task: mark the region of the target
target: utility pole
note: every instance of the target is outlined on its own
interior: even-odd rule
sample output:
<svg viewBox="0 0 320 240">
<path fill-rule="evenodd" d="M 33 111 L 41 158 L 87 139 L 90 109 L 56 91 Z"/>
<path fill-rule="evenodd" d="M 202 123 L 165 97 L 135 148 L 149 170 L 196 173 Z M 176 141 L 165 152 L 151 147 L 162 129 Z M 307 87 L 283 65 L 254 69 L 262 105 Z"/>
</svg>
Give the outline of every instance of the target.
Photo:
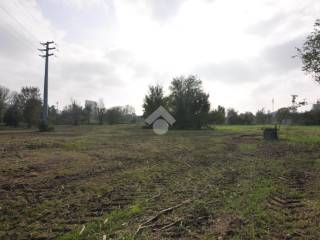
<svg viewBox="0 0 320 240">
<path fill-rule="evenodd" d="M 50 53 L 50 49 L 51 50 L 57 49 L 54 47 L 50 47 L 50 44 L 54 44 L 54 42 L 52 41 L 48 41 L 44 43 L 39 43 L 46 48 L 42 49 L 38 49 L 39 51 L 44 52 L 46 53 L 38 56 L 45 58 L 45 67 L 44 86 L 44 103 L 43 108 L 42 119 L 46 124 L 48 121 L 48 73 L 49 57 L 55 55 L 52 53 Z"/>
</svg>

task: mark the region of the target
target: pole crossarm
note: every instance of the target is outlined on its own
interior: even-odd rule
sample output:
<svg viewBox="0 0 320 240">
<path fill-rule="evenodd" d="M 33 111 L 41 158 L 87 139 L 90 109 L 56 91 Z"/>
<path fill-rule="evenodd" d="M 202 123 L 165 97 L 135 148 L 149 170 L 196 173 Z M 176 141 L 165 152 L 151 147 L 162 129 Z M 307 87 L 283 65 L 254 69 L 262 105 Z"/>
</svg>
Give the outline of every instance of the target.
<svg viewBox="0 0 320 240">
<path fill-rule="evenodd" d="M 40 42 L 41 45 L 46 45 L 53 44 L 55 42 L 53 41 L 47 41 L 49 42 L 42 43 Z"/>
</svg>

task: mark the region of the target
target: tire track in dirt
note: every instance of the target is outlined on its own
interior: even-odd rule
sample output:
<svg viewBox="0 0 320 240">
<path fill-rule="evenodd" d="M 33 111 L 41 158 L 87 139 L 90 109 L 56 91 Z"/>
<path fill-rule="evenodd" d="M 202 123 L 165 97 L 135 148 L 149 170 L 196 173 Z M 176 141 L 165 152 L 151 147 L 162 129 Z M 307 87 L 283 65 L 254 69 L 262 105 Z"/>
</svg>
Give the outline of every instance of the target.
<svg viewBox="0 0 320 240">
<path fill-rule="evenodd" d="M 312 184 L 313 179 L 312 176 L 305 171 L 297 170 L 290 170 L 282 176 L 279 177 L 280 184 L 282 184 L 287 187 L 290 194 L 286 192 L 279 192 L 274 194 L 268 199 L 267 203 L 267 207 L 276 220 L 282 223 L 285 229 L 283 231 L 285 232 L 276 232 L 272 234 L 275 239 L 297 240 L 304 239 L 315 239 L 310 237 L 310 233 L 314 237 L 313 229 L 311 229 L 310 220 L 315 217 L 312 209 L 308 206 L 307 201 L 303 196 L 303 194 L 307 189 L 310 184 Z M 280 219 L 278 218 L 280 213 Z"/>
<path fill-rule="evenodd" d="M 24 183 L 25 177 L 21 177 L 22 181 L 7 183 L 2 181 L 0 194 L 2 207 L 1 212 L 0 223 L 10 223 L 5 229 L 5 233 L 0 231 L 0 239 L 51 239 L 72 229 L 78 224 L 82 224 L 102 215 L 115 209 L 124 208 L 132 202 L 135 196 L 134 194 L 135 190 L 129 185 L 123 185 L 121 181 L 116 182 L 117 177 L 114 176 L 124 168 L 117 164 L 110 164 L 108 161 L 108 167 L 97 167 L 73 174 L 61 175 L 54 175 L 38 179 L 34 182 Z M 71 202 L 62 206 L 57 206 L 56 210 L 48 212 L 48 211 L 39 212 L 36 216 L 26 216 L 25 209 L 35 209 L 36 207 L 49 201 L 58 201 L 62 199 L 65 204 L 71 195 L 80 195 L 76 187 L 67 187 L 70 185 L 91 181 L 97 178 L 103 178 L 104 175 L 109 176 L 109 180 L 112 181 L 113 190 L 100 196 L 92 195 L 88 200 L 84 209 L 80 202 Z M 121 157 L 116 160 L 131 162 L 130 164 L 126 164 L 126 169 L 131 166 L 138 164 L 133 158 L 127 159 Z M 40 225 L 30 233 L 29 225 Z M 14 204 L 19 204 L 14 208 L 9 208 Z M 22 223 L 20 219 L 24 219 L 27 223 Z M 115 179 L 110 178 L 112 174 Z"/>
</svg>

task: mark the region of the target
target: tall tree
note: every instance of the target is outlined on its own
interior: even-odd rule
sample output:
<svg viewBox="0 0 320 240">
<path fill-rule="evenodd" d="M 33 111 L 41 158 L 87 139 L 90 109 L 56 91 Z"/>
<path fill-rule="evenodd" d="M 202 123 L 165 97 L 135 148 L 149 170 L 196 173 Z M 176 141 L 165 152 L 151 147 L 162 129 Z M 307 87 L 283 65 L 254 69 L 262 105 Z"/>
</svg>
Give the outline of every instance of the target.
<svg viewBox="0 0 320 240">
<path fill-rule="evenodd" d="M 5 87 L 0 85 L 0 122 L 2 122 L 6 107 L 7 107 L 9 98 L 9 93 L 10 93 L 9 89 Z"/>
<path fill-rule="evenodd" d="M 144 118 L 148 117 L 151 114 L 159 107 L 162 106 L 166 108 L 167 106 L 167 99 L 164 95 L 163 87 L 159 85 L 154 85 L 156 86 L 149 86 L 149 91 L 147 95 L 145 96 L 143 106 L 143 114 Z"/>
<path fill-rule="evenodd" d="M 42 107 L 41 100 L 39 99 L 33 98 L 29 98 L 25 103 L 23 110 L 23 115 L 24 119 L 27 124 L 28 128 L 30 128 L 33 126 L 37 125 L 39 122 L 41 114 L 41 105 Z"/>
<path fill-rule="evenodd" d="M 136 118 L 135 109 L 134 107 L 129 105 L 125 105 L 123 108 L 123 114 L 124 114 L 123 118 L 125 123 L 132 123 L 136 122 L 137 116 Z"/>
<path fill-rule="evenodd" d="M 40 91 L 38 88 L 34 87 L 23 87 L 20 94 L 18 95 L 19 101 L 19 103 L 22 109 L 24 121 L 26 122 L 29 128 L 35 125 L 39 122 L 41 114 L 41 104 Z"/>
<path fill-rule="evenodd" d="M 48 110 L 48 114 L 49 122 L 52 123 L 56 124 L 57 120 L 58 120 L 59 114 L 58 109 L 53 105 L 49 107 Z"/>
<path fill-rule="evenodd" d="M 278 109 L 277 113 L 276 111 L 276 116 L 275 116 L 277 121 L 279 124 L 284 123 L 282 122 L 286 119 L 289 119 L 291 114 L 290 111 L 290 109 L 288 108 L 284 108 L 286 107 Z"/>
<path fill-rule="evenodd" d="M 104 121 L 106 111 L 105 106 L 103 100 L 104 99 L 99 99 L 98 105 L 97 108 L 97 114 L 98 120 L 100 125 L 102 125 Z"/>
<path fill-rule="evenodd" d="M 261 108 L 263 109 L 257 111 L 256 113 L 255 120 L 256 118 L 256 123 L 259 124 L 266 124 L 268 123 L 268 119 L 269 117 L 267 113 L 266 113 L 264 108 Z"/>
<path fill-rule="evenodd" d="M 105 117 L 108 124 L 115 124 L 122 123 L 124 119 L 124 112 L 122 107 L 113 107 L 107 110 L 106 109 Z"/>
<path fill-rule="evenodd" d="M 174 127 L 181 129 L 199 129 L 207 123 L 208 118 L 208 114 L 210 107 L 209 99 L 209 95 L 204 92 L 202 88 L 202 84 L 201 80 L 192 75 L 188 77 L 183 76 L 176 78 L 174 78 L 172 82 L 170 87 L 171 93 L 169 97 L 169 109 L 172 113 L 176 120 Z"/>
<path fill-rule="evenodd" d="M 6 111 L 4 115 L 4 121 L 8 126 L 12 126 L 17 127 L 22 119 L 23 118 L 22 113 L 22 111 L 18 93 L 13 93 L 10 101 L 9 106 Z"/>
<path fill-rule="evenodd" d="M 249 125 L 254 123 L 254 118 L 255 120 L 253 113 L 249 112 L 244 112 L 246 113 L 241 113 L 239 116 L 239 122 L 240 124 Z"/>
<path fill-rule="evenodd" d="M 316 81 L 320 84 L 320 19 L 317 19 L 314 25 L 314 29 L 307 37 L 305 42 L 304 43 L 302 48 L 297 48 L 298 53 L 302 61 L 303 65 L 303 66 L 302 70 L 309 74 L 311 74 L 315 80 Z"/>
<path fill-rule="evenodd" d="M 90 121 L 91 115 L 93 111 L 92 106 L 88 103 L 86 103 L 84 108 L 83 111 L 84 116 L 86 120 L 87 124 L 90 124 Z"/>
<path fill-rule="evenodd" d="M 225 109 L 224 107 L 219 105 L 217 109 L 210 112 L 209 115 L 209 123 L 216 124 L 223 124 L 225 123 L 226 115 L 225 117 L 226 112 L 225 114 Z"/>
<path fill-rule="evenodd" d="M 70 106 L 69 107 L 71 115 L 73 125 L 79 125 L 81 121 L 82 109 L 82 107 L 74 100 L 72 100 L 72 102 Z"/>
<path fill-rule="evenodd" d="M 227 115 L 227 123 L 230 124 L 239 124 L 239 119 L 238 112 L 231 108 L 229 110 L 228 108 Z"/>
</svg>

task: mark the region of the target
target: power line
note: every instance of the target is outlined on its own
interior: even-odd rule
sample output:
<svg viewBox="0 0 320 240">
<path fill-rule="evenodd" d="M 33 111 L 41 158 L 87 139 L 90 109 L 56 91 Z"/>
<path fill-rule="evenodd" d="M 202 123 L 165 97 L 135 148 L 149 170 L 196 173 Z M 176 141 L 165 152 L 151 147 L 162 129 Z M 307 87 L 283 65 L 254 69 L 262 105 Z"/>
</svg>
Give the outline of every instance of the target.
<svg viewBox="0 0 320 240">
<path fill-rule="evenodd" d="M 27 15 L 31 18 L 29 19 L 33 19 L 33 17 L 31 13 L 26 9 L 28 8 L 25 8 L 23 3 L 21 2 L 19 1 L 21 0 L 16 0 L 18 1 L 13 3 L 18 6 L 26 13 L 27 13 Z"/>
<path fill-rule="evenodd" d="M 35 48 L 33 44 L 32 45 L 30 41 L 24 41 L 21 39 L 25 39 L 20 37 L 13 31 L 8 31 L 8 32 L 11 37 L 11 38 L 16 40 L 22 44 L 26 47 L 31 49 L 33 52 Z"/>
<path fill-rule="evenodd" d="M 20 25 L 21 27 L 22 28 L 28 33 L 37 41 L 39 41 L 37 37 L 22 24 L 17 18 L 6 9 L 2 6 L 0 4 L 0 8 L 9 16 L 13 19 L 14 19 L 14 21 L 18 23 L 19 27 Z"/>
<path fill-rule="evenodd" d="M 20 9 L 22 9 L 24 13 L 26 13 L 25 17 L 26 15 L 27 17 L 27 14 L 30 19 L 34 19 L 34 15 L 33 17 L 32 13 L 30 13 L 29 9 L 25 7 L 25 4 L 19 0 L 15 0 L 17 1 L 12 3 L 16 4 L 15 5 L 20 7 Z M 57 43 L 54 43 L 56 48 L 56 51 L 59 52 L 59 49 Z M 56 53 L 54 56 L 57 57 Z"/>
<path fill-rule="evenodd" d="M 23 29 L 25 33 L 27 33 L 38 42 L 39 41 L 37 37 L 31 32 L 23 26 L 23 25 L 14 15 L 10 13 L 7 9 L 0 5 L 0 7 L 2 10 L 4 12 L 12 19 Z M 27 39 L 25 40 L 28 40 L 31 44 L 35 44 Z"/>
</svg>

